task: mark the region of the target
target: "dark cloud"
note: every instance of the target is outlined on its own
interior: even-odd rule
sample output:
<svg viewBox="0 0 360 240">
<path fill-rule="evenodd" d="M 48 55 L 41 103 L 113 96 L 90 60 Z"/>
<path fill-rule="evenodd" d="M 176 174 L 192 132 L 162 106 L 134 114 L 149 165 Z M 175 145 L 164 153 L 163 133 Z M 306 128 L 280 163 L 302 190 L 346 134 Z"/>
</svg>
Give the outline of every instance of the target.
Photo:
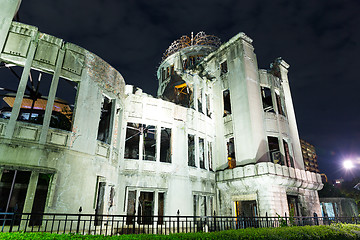
<svg viewBox="0 0 360 240">
<path fill-rule="evenodd" d="M 289 76 L 300 136 L 318 147 L 320 168 L 332 177 L 341 177 L 342 171 L 334 171 L 342 155 L 330 152 L 354 154 L 360 157 L 360 150 L 357 144 L 360 140 L 359 126 L 360 114 L 358 110 L 359 96 L 358 91 L 360 83 L 357 71 L 359 67 L 358 55 L 359 51 L 360 2 L 355 0 L 301 1 L 276 0 L 272 1 L 245 1 L 231 0 L 213 1 L 186 0 L 180 1 L 158 0 L 98 0 L 88 1 L 80 0 L 46 1 L 23 1 L 20 10 L 21 22 L 37 26 L 40 30 L 81 46 L 95 53 L 114 66 L 124 76 L 126 83 L 139 86 L 146 92 L 156 95 L 157 81 L 155 75 L 156 68 L 161 60 L 162 54 L 171 43 L 182 35 L 203 30 L 207 33 L 217 35 L 224 43 L 239 32 L 244 32 L 253 39 L 260 68 L 267 68 L 276 57 L 281 56 L 290 64 Z"/>
</svg>

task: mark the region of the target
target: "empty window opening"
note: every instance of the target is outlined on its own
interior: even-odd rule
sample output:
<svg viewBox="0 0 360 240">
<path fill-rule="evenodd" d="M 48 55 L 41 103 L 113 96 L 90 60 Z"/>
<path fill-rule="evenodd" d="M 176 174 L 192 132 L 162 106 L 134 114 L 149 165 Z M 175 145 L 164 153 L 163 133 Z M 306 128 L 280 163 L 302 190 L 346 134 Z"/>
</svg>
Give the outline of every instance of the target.
<svg viewBox="0 0 360 240">
<path fill-rule="evenodd" d="M 45 112 L 47 105 L 49 92 L 53 76 L 49 74 L 32 69 L 29 75 L 19 114 L 17 120 L 41 125 L 43 123 Z M 53 106 L 52 107 L 52 113 L 50 121 L 50 127 L 71 131 L 73 107 L 75 102 L 76 92 L 76 83 L 71 82 L 71 85 L 63 82 L 70 82 L 59 77 L 59 81 Z M 4 74 L 5 69 L 1 69 L 0 76 L 2 83 L 0 87 L 0 96 L 1 100 L 0 107 L 0 118 L 9 119 L 16 97 L 18 84 L 21 77 L 21 67 L 16 67 L 9 64 L 1 65 L 0 68 L 7 68 L 11 70 Z M 5 77 L 10 79 L 1 79 Z M 10 77 L 6 75 L 10 73 Z M 11 84 L 8 80 L 12 80 Z"/>
<path fill-rule="evenodd" d="M 228 71 L 227 61 L 223 61 L 225 62 L 222 62 L 220 66 L 221 70 L 221 75 L 226 74 Z"/>
<path fill-rule="evenodd" d="M 203 138 L 199 138 L 199 156 L 200 168 L 205 169 L 205 155 L 204 140 Z"/>
<path fill-rule="evenodd" d="M 195 162 L 195 144 L 194 135 L 189 134 L 188 137 L 188 166 L 196 167 Z"/>
<path fill-rule="evenodd" d="M 283 142 L 285 155 L 286 163 L 288 167 L 293 167 L 294 169 L 294 162 L 292 156 L 290 154 L 289 146 L 287 142 L 284 139 Z"/>
<path fill-rule="evenodd" d="M 208 142 L 208 162 L 209 170 L 213 171 L 211 170 L 213 170 L 212 155 L 212 142 Z"/>
<path fill-rule="evenodd" d="M 143 159 L 145 160 L 156 161 L 156 127 L 151 125 L 147 125 L 143 124 L 141 129 L 143 136 Z"/>
<path fill-rule="evenodd" d="M 265 112 L 275 112 L 274 109 L 272 98 L 271 91 L 271 89 L 266 87 L 261 87 L 261 93 L 262 97 L 263 109 Z"/>
<path fill-rule="evenodd" d="M 22 213 L 24 207 L 27 191 L 28 186 L 30 179 L 31 171 L 8 170 L 4 169 L 0 182 L 0 212 L 7 212 Z M 13 225 L 19 225 L 20 220 L 16 220 Z M 6 221 L 5 224 L 10 226 L 11 221 Z"/>
<path fill-rule="evenodd" d="M 174 65 L 171 65 L 170 70 L 170 74 L 173 75 L 174 75 L 175 71 L 174 70 Z"/>
<path fill-rule="evenodd" d="M 165 202 L 164 195 L 166 194 L 162 193 L 158 193 L 158 224 L 163 224 L 164 208 L 164 200 Z"/>
<path fill-rule="evenodd" d="M 234 141 L 234 139 L 233 137 L 229 139 L 227 143 L 227 156 L 228 164 L 228 168 L 231 169 L 236 167 L 235 148 Z"/>
<path fill-rule="evenodd" d="M 103 95 L 103 100 L 101 110 L 100 120 L 99 122 L 97 140 L 110 144 L 111 140 L 112 119 L 113 117 L 112 111 L 113 105 L 113 100 L 112 100 L 107 97 Z"/>
<path fill-rule="evenodd" d="M 236 215 L 236 217 L 256 217 L 258 214 L 257 205 L 255 200 L 252 200 L 248 201 L 235 201 Z M 255 224 L 255 222 L 248 222 L 251 224 Z"/>
<path fill-rule="evenodd" d="M 290 217 L 295 216 L 300 216 L 299 205 L 298 197 L 296 196 L 294 196 L 288 195 L 287 198 L 289 210 L 289 215 Z"/>
<path fill-rule="evenodd" d="M 154 192 L 140 192 L 139 203 L 137 210 L 138 209 L 137 215 L 138 213 L 138 223 L 141 224 L 150 224 L 153 222 L 154 208 Z"/>
<path fill-rule="evenodd" d="M 230 92 L 227 88 L 227 90 L 224 90 L 223 93 L 224 110 L 224 117 L 231 114 L 231 107 L 230 96 Z"/>
<path fill-rule="evenodd" d="M 112 185 L 110 189 L 109 200 L 109 206 L 110 208 L 114 206 L 115 191 L 114 185 L 113 187 Z"/>
<path fill-rule="evenodd" d="M 198 112 L 203 113 L 203 103 L 202 105 L 203 101 L 202 94 L 202 90 L 201 88 L 198 92 L 198 99 L 197 97 L 198 105 Z"/>
<path fill-rule="evenodd" d="M 278 110 L 278 113 L 281 115 L 286 116 L 285 111 L 285 107 L 283 97 L 281 97 L 276 91 L 275 93 L 276 97 L 276 101 Z"/>
<path fill-rule="evenodd" d="M 193 215 L 196 216 L 198 215 L 198 202 L 199 196 L 197 195 L 193 195 Z"/>
<path fill-rule="evenodd" d="M 201 205 L 200 207 L 201 211 L 200 215 L 203 216 L 207 216 L 207 197 L 205 196 L 201 196 Z"/>
<path fill-rule="evenodd" d="M 268 141 L 269 151 L 271 159 L 272 162 L 276 164 L 284 165 L 284 163 L 280 150 L 279 141 L 277 137 L 273 137 L 269 136 L 267 137 Z"/>
<path fill-rule="evenodd" d="M 211 196 L 209 196 L 209 215 L 212 216 L 213 214 L 213 197 Z"/>
<path fill-rule="evenodd" d="M 135 220 L 139 224 L 152 224 L 154 221 L 154 215 L 155 205 L 156 203 L 158 208 L 157 214 L 158 218 L 156 219 L 158 224 L 163 224 L 164 222 L 163 215 L 164 217 L 165 197 L 165 192 L 158 192 L 158 199 L 155 204 L 155 194 L 157 192 L 151 191 L 128 190 L 127 207 L 127 213 L 126 224 L 133 224 Z M 138 200 L 137 197 L 137 191 L 139 191 Z"/>
<path fill-rule="evenodd" d="M 31 213 L 33 213 L 33 215 L 31 215 L 29 224 L 32 226 L 41 226 L 42 222 L 42 218 L 41 214 L 44 213 L 44 212 L 47 196 L 49 185 L 53 175 L 51 174 L 46 174 L 40 173 L 38 179 L 34 200 Z"/>
<path fill-rule="evenodd" d="M 164 162 L 171 163 L 171 129 L 169 128 L 161 128 L 161 135 L 160 154 L 160 162 Z"/>
<path fill-rule="evenodd" d="M 210 101 L 210 98 L 209 94 L 205 94 L 206 104 L 206 113 L 208 117 L 211 117 Z"/>
<path fill-rule="evenodd" d="M 53 110 L 50 123 L 50 127 L 71 131 L 72 126 L 74 117 L 74 111 L 76 100 L 78 85 L 76 82 L 71 81 L 64 79 L 60 77 L 59 79 L 58 88 L 53 106 Z"/>
<path fill-rule="evenodd" d="M 133 190 L 132 191 L 128 191 L 127 208 L 127 213 L 126 224 L 133 224 L 133 223 L 135 219 L 136 200 L 136 198 L 137 191 Z"/>
<path fill-rule="evenodd" d="M 21 76 L 23 68 L 12 64 L 8 64 L 1 62 L 0 63 L 0 99 L 0 118 L 6 119 L 10 119 L 12 107 L 13 104 L 9 105 L 7 101 L 6 97 L 15 97 L 16 95 Z M 29 86 L 27 86 L 25 93 L 26 94 L 34 90 Z"/>
<path fill-rule="evenodd" d="M 97 195 L 96 207 L 95 211 L 95 215 L 100 215 L 104 214 L 104 204 L 105 206 L 104 199 L 106 183 L 104 182 L 98 182 Z M 102 216 L 95 216 L 95 220 L 94 225 L 97 226 L 102 224 Z"/>
<path fill-rule="evenodd" d="M 139 146 L 141 130 L 142 125 L 137 123 L 130 123 L 130 121 L 127 125 L 126 135 L 125 144 L 125 149 L 124 158 L 129 159 L 139 159 Z"/>
</svg>

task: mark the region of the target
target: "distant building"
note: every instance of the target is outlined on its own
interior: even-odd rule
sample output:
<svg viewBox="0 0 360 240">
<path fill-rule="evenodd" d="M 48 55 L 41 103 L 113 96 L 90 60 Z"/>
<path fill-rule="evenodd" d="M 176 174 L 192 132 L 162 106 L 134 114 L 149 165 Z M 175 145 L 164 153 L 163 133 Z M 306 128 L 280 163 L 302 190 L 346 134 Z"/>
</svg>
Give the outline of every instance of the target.
<svg viewBox="0 0 360 240">
<path fill-rule="evenodd" d="M 304 161 L 304 166 L 306 171 L 308 171 L 318 173 L 320 172 L 318 168 L 317 155 L 315 149 L 315 147 L 311 144 L 302 139 L 300 139 L 302 154 Z"/>
<path fill-rule="evenodd" d="M 192 37 L 184 36 L 169 46 L 157 71 L 159 85 L 157 98 L 144 93 L 140 89 L 126 84 L 121 74 L 102 59 L 85 49 L 39 31 L 37 27 L 11 21 L 18 1 L 0 1 L 0 62 L 19 71 L 19 84 L 16 96 L 8 99 L 9 104 L 0 121 L 0 211 L 71 213 L 77 213 L 80 206 L 87 214 L 128 214 L 127 224 L 135 224 L 135 214 L 164 216 L 177 214 L 209 216 L 214 213 L 225 216 L 272 216 L 288 214 L 293 209 L 296 215 L 312 216 L 315 211 L 320 217 L 321 209 L 317 190 L 323 187 L 320 174 L 307 170 L 304 165 L 287 73 L 289 66 L 281 57 L 273 62 L 269 70 L 259 69 L 251 39 L 243 33 L 238 34 L 222 45 L 218 38 L 201 32 Z M 48 74 L 48 95 L 41 97 L 28 86 L 30 72 Z M 57 87 L 64 84 L 76 91 L 74 104 L 67 104 L 57 98 Z M 146 223 L 150 218 L 143 218 L 138 224 Z M 61 106 L 67 111 L 56 111 L 57 106 Z M 36 102 L 41 105 L 35 112 Z"/>
</svg>

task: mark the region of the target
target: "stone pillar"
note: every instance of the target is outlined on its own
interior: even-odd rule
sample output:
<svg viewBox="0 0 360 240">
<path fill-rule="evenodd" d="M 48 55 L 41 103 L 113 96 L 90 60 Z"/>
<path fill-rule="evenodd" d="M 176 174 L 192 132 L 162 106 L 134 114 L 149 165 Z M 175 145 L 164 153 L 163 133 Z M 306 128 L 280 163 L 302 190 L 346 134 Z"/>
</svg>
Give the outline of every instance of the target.
<svg viewBox="0 0 360 240">
<path fill-rule="evenodd" d="M 288 72 L 289 64 L 287 64 L 284 60 L 278 59 L 274 61 L 276 62 L 275 63 L 279 68 L 281 78 L 284 92 L 285 100 L 285 104 L 287 112 L 287 116 L 289 125 L 290 135 L 292 141 L 294 154 L 294 160 L 295 168 L 302 169 L 304 169 L 304 163 L 302 155 L 301 148 L 298 131 L 295 114 L 294 108 L 292 100 L 288 78 Z"/>
<path fill-rule="evenodd" d="M 43 125 L 40 136 L 40 143 L 43 144 L 45 143 L 47 138 L 47 134 L 49 127 L 52 113 L 54 101 L 55 101 L 56 93 L 60 75 L 61 67 L 63 62 L 64 56 L 64 50 L 60 48 L 58 57 L 54 74 L 52 80 L 49 92 L 46 108 L 43 123 Z"/>
<path fill-rule="evenodd" d="M 0 50 L 4 49 L 4 44 L 6 40 L 11 23 L 19 7 L 21 1 L 19 0 L 0 0 L 0 7 L 1 5 L 0 12 Z"/>
<path fill-rule="evenodd" d="M 27 191 L 26 197 L 23 210 L 23 213 L 31 213 L 35 195 L 38 181 L 39 173 L 34 171 L 32 171 L 29 182 L 28 186 Z"/>
<path fill-rule="evenodd" d="M 29 49 L 23 70 L 22 74 L 17 91 L 16 97 L 13 106 L 10 119 L 6 127 L 5 132 L 5 137 L 8 138 L 12 138 L 15 129 L 16 121 L 18 117 L 23 99 L 31 67 L 37 45 L 37 31 L 33 31 L 32 34 L 32 40 L 31 40 Z"/>
</svg>

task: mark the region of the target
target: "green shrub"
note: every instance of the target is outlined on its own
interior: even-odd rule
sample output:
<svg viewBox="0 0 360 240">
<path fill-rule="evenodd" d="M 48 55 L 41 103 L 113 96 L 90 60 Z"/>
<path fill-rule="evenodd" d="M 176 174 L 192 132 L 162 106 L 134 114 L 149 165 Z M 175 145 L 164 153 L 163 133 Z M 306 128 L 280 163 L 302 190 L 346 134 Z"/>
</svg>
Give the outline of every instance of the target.
<svg viewBox="0 0 360 240">
<path fill-rule="evenodd" d="M 290 239 L 299 240 L 317 239 L 332 240 L 360 239 L 360 225 L 344 224 L 335 224 L 330 226 L 315 226 L 293 227 L 271 228 L 251 228 L 235 230 L 231 230 L 208 233 L 182 233 L 166 235 L 156 235 L 146 234 L 132 235 L 110 236 L 106 237 L 102 235 L 90 235 L 68 234 L 33 233 L 23 233 L 19 232 L 11 233 L 0 233 L 0 239 L 20 239 L 49 240 L 78 239 L 89 240 L 108 239 L 115 240 L 138 239 L 142 240 L 153 239 L 224 239 L 228 240 L 233 239 L 245 239 L 249 240 L 254 239 L 261 239 L 292 240 Z"/>
</svg>

